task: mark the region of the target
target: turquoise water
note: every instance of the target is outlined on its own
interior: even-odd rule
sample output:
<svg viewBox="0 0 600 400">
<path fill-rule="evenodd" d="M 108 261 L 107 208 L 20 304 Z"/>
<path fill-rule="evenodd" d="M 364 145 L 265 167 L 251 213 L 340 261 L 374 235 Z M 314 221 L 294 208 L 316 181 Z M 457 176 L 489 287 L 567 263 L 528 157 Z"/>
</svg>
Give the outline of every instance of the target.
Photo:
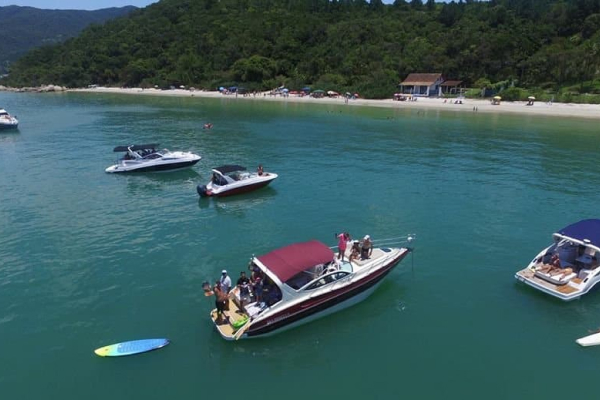
<svg viewBox="0 0 600 400">
<path fill-rule="evenodd" d="M 0 397 L 8 399 L 180 399 L 247 395 L 265 398 L 384 398 L 563 398 L 576 393 L 585 398 L 595 397 L 600 348 L 579 348 L 573 340 L 600 326 L 600 290 L 570 304 L 557 301 L 516 282 L 512 276 L 550 242 L 552 232 L 581 219 L 599 217 L 598 129 L 593 121 L 478 114 L 224 100 L 97 95 L 0 93 L 0 104 L 21 118 L 20 131 L 0 135 Z M 214 302 L 204 297 L 200 285 L 226 267 L 235 278 L 251 257 L 296 241 L 318 239 L 335 246 L 334 233 L 344 230 L 356 237 L 369 233 L 374 240 L 416 233 L 414 258 L 407 257 L 368 300 L 350 309 L 270 338 L 232 343 L 223 341 L 206 317 Z M 103 173 L 114 160 L 113 146 L 154 141 L 172 150 L 192 150 L 204 157 L 193 169 L 176 173 L 117 176 Z M 281 176 L 269 188 L 235 198 L 199 200 L 194 187 L 209 180 L 211 166 L 235 162 L 253 168 L 260 163 Z M 173 344 L 155 352 L 127 358 L 105 359 L 93 355 L 93 349 L 120 341 L 156 337 L 169 337 Z M 212 131 L 201 130 L 207 121 L 214 123 Z"/>
</svg>

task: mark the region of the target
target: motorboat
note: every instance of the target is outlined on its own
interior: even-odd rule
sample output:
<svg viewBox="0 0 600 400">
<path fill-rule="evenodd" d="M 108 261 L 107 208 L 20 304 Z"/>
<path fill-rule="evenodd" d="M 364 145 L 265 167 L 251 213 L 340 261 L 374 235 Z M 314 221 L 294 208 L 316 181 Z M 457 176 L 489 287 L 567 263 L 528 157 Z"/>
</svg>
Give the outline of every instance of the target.
<svg viewBox="0 0 600 400">
<path fill-rule="evenodd" d="M 0 129 L 4 129 L 17 128 L 19 122 L 16 116 L 12 116 L 4 109 L 0 108 Z"/>
<path fill-rule="evenodd" d="M 197 185 L 197 192 L 201 197 L 210 196 L 216 196 L 220 197 L 233 195 L 250 191 L 266 186 L 278 177 L 276 173 L 262 171 L 262 166 L 255 172 L 248 172 L 245 167 L 238 165 L 225 165 L 212 169 L 212 177 L 210 182 L 206 185 Z"/>
<path fill-rule="evenodd" d="M 574 300 L 589 292 L 600 280 L 600 267 L 598 260 L 600 249 L 600 219 L 586 219 L 570 225 L 553 234 L 553 243 L 538 254 L 529 264 L 526 268 L 516 273 L 514 278 L 536 289 L 565 301 Z"/>
<path fill-rule="evenodd" d="M 306 242 L 296 243 L 274 250 L 264 255 L 252 258 L 249 267 L 255 277 L 251 296 L 241 296 L 240 286 L 231 291 L 228 300 L 229 310 L 222 315 L 215 309 L 211 311 L 210 317 L 218 331 L 224 339 L 229 340 L 263 337 L 275 334 L 349 307 L 367 298 L 393 269 L 411 251 L 407 247 L 373 247 L 370 256 L 364 258 L 354 258 L 349 261 L 351 249 L 346 250 L 343 263 L 338 259 L 332 250 L 320 241 L 312 240 Z M 260 291 L 255 286 L 259 283 Z"/>
<path fill-rule="evenodd" d="M 170 151 L 168 149 L 156 150 L 159 144 L 146 144 L 142 145 L 118 146 L 114 148 L 113 152 L 125 152 L 124 156 L 118 160 L 116 164 L 109 167 L 104 170 L 108 173 L 143 172 L 170 171 L 187 168 L 196 164 L 201 158 L 200 156 L 190 152 Z"/>
</svg>

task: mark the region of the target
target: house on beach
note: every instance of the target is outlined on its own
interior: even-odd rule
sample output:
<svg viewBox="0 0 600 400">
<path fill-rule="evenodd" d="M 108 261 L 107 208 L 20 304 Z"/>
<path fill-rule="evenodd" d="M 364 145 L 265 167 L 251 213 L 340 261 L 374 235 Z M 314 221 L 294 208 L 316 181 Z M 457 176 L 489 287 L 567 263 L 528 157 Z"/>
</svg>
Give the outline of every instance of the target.
<svg viewBox="0 0 600 400">
<path fill-rule="evenodd" d="M 432 96 L 441 96 L 444 94 L 455 94 L 459 91 L 463 81 L 452 80 L 446 81 L 441 73 L 410 73 L 404 81 L 400 83 L 400 92 L 404 94 L 411 94 L 415 96 L 423 96 L 427 97 Z"/>
</svg>

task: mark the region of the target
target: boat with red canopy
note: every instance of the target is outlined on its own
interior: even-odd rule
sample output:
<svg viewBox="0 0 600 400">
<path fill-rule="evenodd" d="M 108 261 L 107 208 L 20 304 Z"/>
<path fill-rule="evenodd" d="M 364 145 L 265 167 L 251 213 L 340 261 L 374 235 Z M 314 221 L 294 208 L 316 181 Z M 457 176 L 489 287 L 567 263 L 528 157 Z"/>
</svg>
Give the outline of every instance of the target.
<svg viewBox="0 0 600 400">
<path fill-rule="evenodd" d="M 343 261 L 338 260 L 331 248 L 316 240 L 292 244 L 272 251 L 264 255 L 253 258 L 249 265 L 252 275 L 252 289 L 243 294 L 240 286 L 231 291 L 228 302 L 229 310 L 220 313 L 215 309 L 211 311 L 210 316 L 221 336 L 227 340 L 268 336 L 292 328 L 351 306 L 367 298 L 400 261 L 411 251 L 407 247 L 373 247 L 369 255 L 364 258 L 354 258 L 348 261 L 352 249 L 348 248 Z"/>
</svg>

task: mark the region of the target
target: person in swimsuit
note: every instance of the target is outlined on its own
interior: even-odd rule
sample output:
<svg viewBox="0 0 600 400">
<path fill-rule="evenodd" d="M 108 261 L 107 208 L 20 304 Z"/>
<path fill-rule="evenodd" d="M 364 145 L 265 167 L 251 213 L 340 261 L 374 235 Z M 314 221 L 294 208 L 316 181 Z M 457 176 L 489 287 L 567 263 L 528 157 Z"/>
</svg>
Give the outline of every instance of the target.
<svg viewBox="0 0 600 400">
<path fill-rule="evenodd" d="M 338 244 L 338 248 L 339 250 L 338 255 L 338 259 L 344 262 L 344 258 L 345 252 L 347 248 L 347 235 L 344 233 L 340 233 L 338 236 L 339 239 Z"/>
<path fill-rule="evenodd" d="M 226 306 L 226 302 L 228 302 L 228 298 L 226 294 L 222 290 L 220 281 L 216 281 L 213 288 L 213 292 L 215 296 L 215 305 L 217 312 L 217 317 L 215 321 L 217 324 L 221 324 L 227 317 L 225 314 Z"/>
</svg>

